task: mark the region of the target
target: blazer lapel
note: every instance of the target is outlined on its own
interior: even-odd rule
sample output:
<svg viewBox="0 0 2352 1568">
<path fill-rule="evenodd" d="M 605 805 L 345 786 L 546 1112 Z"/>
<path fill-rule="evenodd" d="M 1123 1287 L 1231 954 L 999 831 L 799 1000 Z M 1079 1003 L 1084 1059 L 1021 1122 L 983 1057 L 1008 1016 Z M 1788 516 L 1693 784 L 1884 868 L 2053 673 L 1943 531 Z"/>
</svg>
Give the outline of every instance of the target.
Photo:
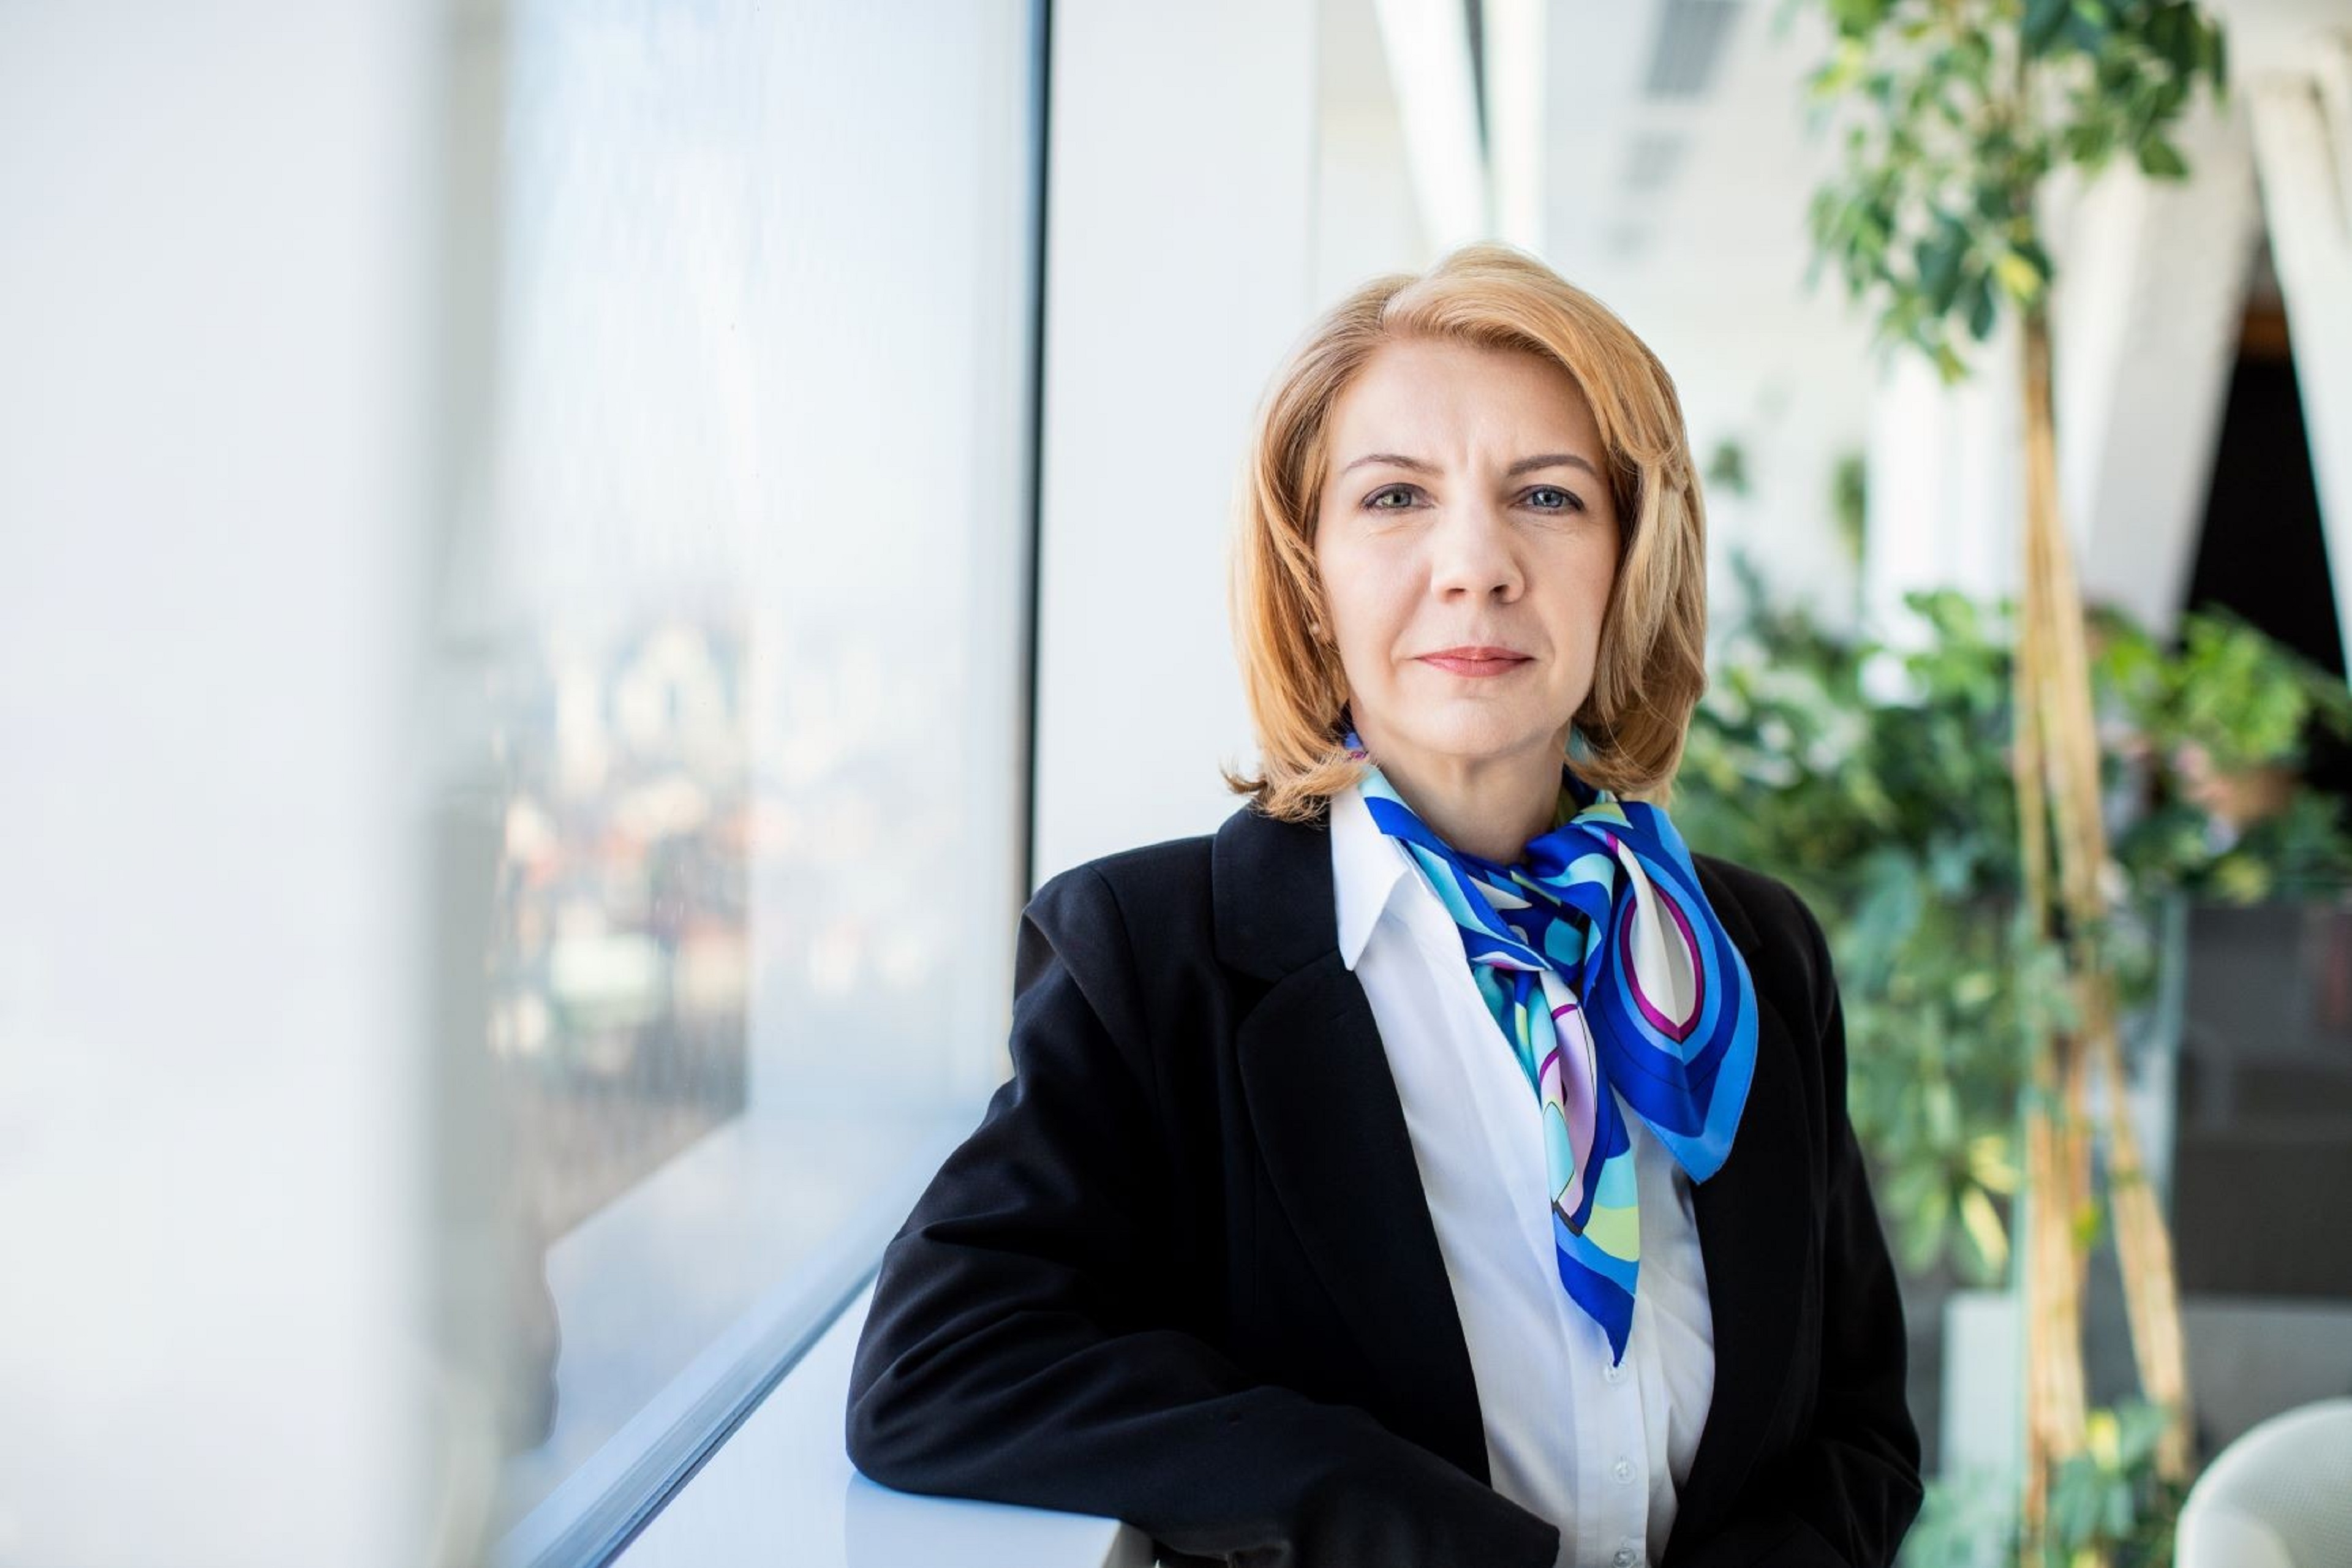
<svg viewBox="0 0 2352 1568">
<path fill-rule="evenodd" d="M 1714 1393 L 1690 1473 L 1678 1491 L 1673 1542 L 1705 1541 L 1731 1511 L 1780 1406 L 1799 1358 L 1794 1349 L 1807 1312 L 1818 1313 L 1818 1296 L 1808 1288 L 1815 1270 L 1806 1144 L 1812 1124 L 1794 1052 L 1811 1046 L 1773 1003 L 1753 922 L 1725 882 L 1701 870 L 1709 901 L 1747 957 L 1759 1001 L 1757 1067 L 1731 1153 L 1714 1177 L 1692 1189 L 1694 1209 L 1706 1275 L 1715 1352 Z"/>
<path fill-rule="evenodd" d="M 1244 806 L 1215 836 L 1213 875 L 1219 957 L 1227 964 L 1272 983 L 1237 1028 L 1238 1071 L 1266 1171 L 1286 1215 L 1389 1394 L 1381 1414 L 1396 1430 L 1491 1485 L 1475 1377 L 1395 1085 L 1368 999 L 1338 953 L 1328 822 L 1282 824 Z"/>
</svg>

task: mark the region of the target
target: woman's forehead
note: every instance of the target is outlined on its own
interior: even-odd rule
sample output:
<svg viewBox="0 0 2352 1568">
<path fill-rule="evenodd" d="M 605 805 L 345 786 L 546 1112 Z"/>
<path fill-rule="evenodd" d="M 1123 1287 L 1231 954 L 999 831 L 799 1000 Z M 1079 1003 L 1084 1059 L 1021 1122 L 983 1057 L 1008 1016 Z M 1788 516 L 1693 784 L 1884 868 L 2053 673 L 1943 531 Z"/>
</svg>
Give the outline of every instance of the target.
<svg viewBox="0 0 2352 1568">
<path fill-rule="evenodd" d="M 1600 433 L 1591 409 L 1570 373 L 1558 363 L 1530 351 L 1446 342 L 1415 340 L 1381 345 L 1341 393 L 1332 410 L 1326 441 L 1333 474 L 1369 453 L 1381 450 L 1433 461 L 1447 455 L 1438 447 L 1466 443 L 1480 447 L 1575 451 L 1598 466 Z M 1529 453 L 1499 449 L 1487 455 L 1514 462 Z M 1416 450 L 1415 439 L 1432 450 Z"/>
</svg>

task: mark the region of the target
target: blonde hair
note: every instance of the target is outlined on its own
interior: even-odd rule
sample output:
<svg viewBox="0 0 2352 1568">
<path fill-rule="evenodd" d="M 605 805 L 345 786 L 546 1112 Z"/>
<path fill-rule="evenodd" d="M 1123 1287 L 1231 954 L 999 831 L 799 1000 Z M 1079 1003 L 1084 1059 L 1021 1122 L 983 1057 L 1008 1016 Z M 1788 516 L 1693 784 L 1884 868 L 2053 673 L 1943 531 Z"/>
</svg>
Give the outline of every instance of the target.
<svg viewBox="0 0 2352 1568">
<path fill-rule="evenodd" d="M 1578 777 L 1625 798 L 1665 805 L 1692 711 L 1705 689 L 1706 573 L 1704 509 L 1673 380 L 1654 353 L 1604 305 L 1524 252 L 1491 241 L 1458 247 L 1423 274 L 1388 274 L 1360 286 L 1310 327 L 1276 374 L 1255 414 L 1237 502 L 1230 561 L 1231 613 L 1239 666 L 1262 759 L 1256 777 L 1220 767 L 1227 784 L 1276 819 L 1309 820 L 1366 768 L 1344 751 L 1346 682 L 1317 571 L 1313 532 L 1328 461 L 1328 427 L 1337 402 L 1375 351 L 1391 341 L 1430 338 L 1537 353 L 1566 370 L 1591 408 L 1603 447 L 1622 542 L 1590 695 L 1572 719 L 1571 763 Z"/>
</svg>

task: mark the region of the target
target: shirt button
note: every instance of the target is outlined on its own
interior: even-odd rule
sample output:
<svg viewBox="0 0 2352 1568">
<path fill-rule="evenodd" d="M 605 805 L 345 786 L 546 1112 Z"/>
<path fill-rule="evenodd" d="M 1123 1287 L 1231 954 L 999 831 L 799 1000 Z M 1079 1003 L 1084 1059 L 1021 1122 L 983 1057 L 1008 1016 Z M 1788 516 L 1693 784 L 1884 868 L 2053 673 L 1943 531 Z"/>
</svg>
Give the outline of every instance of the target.
<svg viewBox="0 0 2352 1568">
<path fill-rule="evenodd" d="M 1631 1568 L 1637 1559 L 1636 1552 L 1632 1547 L 1623 1547 L 1617 1551 L 1612 1560 L 1617 1568 Z"/>
<path fill-rule="evenodd" d="M 1612 1363 L 1603 1369 L 1603 1375 L 1606 1382 L 1612 1384 L 1620 1383 L 1624 1375 L 1624 1368 L 1621 1363 Z"/>
<path fill-rule="evenodd" d="M 1628 1459 L 1621 1458 L 1613 1466 L 1611 1473 L 1619 1483 L 1630 1483 L 1633 1476 L 1633 1468 Z"/>
</svg>

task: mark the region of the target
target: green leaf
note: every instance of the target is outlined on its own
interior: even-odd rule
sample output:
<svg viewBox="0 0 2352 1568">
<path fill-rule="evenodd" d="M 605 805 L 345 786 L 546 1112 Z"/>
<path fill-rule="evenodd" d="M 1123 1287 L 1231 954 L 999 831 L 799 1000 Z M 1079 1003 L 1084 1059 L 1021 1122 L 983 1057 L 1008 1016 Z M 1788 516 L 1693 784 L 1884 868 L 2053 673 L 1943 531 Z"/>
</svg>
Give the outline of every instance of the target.
<svg viewBox="0 0 2352 1568">
<path fill-rule="evenodd" d="M 1841 34 L 1851 37 L 1867 34 L 1875 30 L 1885 19 L 1890 0 L 1829 0 L 1832 18 Z"/>
<path fill-rule="evenodd" d="M 2153 1455 L 2169 1424 L 2169 1411 L 2163 1403 L 2134 1398 L 2116 1406 L 2118 1460 L 2126 1468 L 2143 1463 Z"/>
<path fill-rule="evenodd" d="M 2115 133 L 2115 126 L 2102 119 L 2087 119 L 2067 125 L 2062 134 L 2062 149 L 2070 160 L 2086 166 L 2096 166 L 2105 159 L 2112 148 Z"/>
<path fill-rule="evenodd" d="M 2185 179 L 2190 172 L 2188 163 L 2179 151 L 2160 136 L 2152 135 L 2141 142 L 2137 150 L 2138 163 L 2143 172 L 2151 178 L 2175 180 Z"/>
<path fill-rule="evenodd" d="M 2070 0 L 2028 0 L 2022 26 L 2022 36 L 2025 50 L 2029 56 L 2040 54 L 2054 40 L 2068 16 L 2071 8 Z"/>
<path fill-rule="evenodd" d="M 1940 211 L 1935 216 L 1933 230 L 1920 240 L 1914 252 L 1919 289 L 1931 315 L 1940 315 L 1950 309 L 1960 280 L 1960 264 L 1968 244 L 1968 233 L 1959 221 Z"/>
<path fill-rule="evenodd" d="M 2094 1247 L 2105 1232 L 2105 1213 L 2095 1200 L 2081 1206 L 2072 1215 L 2070 1228 L 2075 1248 L 2078 1252 L 2086 1253 Z"/>
<path fill-rule="evenodd" d="M 1990 271 L 1979 269 L 1972 273 L 1964 292 L 1969 329 L 1973 338 L 1981 342 L 1990 337 L 1997 318 L 1997 300 Z"/>
<path fill-rule="evenodd" d="M 2129 1486 L 2116 1481 L 2105 1489 L 2104 1527 L 2109 1539 L 2120 1541 L 2130 1534 L 2136 1517 L 2136 1513 Z"/>
<path fill-rule="evenodd" d="M 1848 37 L 1841 40 L 1832 58 L 1811 74 L 1807 82 L 1808 92 L 1817 100 L 1835 98 L 1859 79 L 1868 64 L 1868 47 L 1858 38 Z"/>
<path fill-rule="evenodd" d="M 1996 257 L 1992 265 L 1992 272 L 2004 291 L 2021 303 L 2031 303 L 2042 291 L 2042 274 L 2021 251 L 2005 250 Z"/>
<path fill-rule="evenodd" d="M 2064 1460 L 2052 1484 L 2048 1503 L 2049 1527 L 2058 1542 L 2071 1547 L 2087 1542 L 2095 1528 L 2101 1501 L 2102 1479 L 2095 1461 L 2084 1454 Z"/>
<path fill-rule="evenodd" d="M 2009 1252 L 2008 1237 L 1997 1210 L 1983 1188 L 1972 1184 L 1963 1191 L 1958 1206 L 1964 1231 L 1982 1264 L 1984 1278 L 1997 1278 L 2006 1270 Z"/>
<path fill-rule="evenodd" d="M 2169 65 L 2178 77 L 2189 77 L 2196 68 L 2199 47 L 2198 19 L 2192 7 L 2185 5 L 2163 5 L 2148 16 L 2144 34 L 2151 49 Z"/>
<path fill-rule="evenodd" d="M 2030 237 L 2020 242 L 2015 248 L 2035 269 L 2045 282 L 2053 275 L 2053 265 L 2048 253 L 2036 239 Z"/>
</svg>

